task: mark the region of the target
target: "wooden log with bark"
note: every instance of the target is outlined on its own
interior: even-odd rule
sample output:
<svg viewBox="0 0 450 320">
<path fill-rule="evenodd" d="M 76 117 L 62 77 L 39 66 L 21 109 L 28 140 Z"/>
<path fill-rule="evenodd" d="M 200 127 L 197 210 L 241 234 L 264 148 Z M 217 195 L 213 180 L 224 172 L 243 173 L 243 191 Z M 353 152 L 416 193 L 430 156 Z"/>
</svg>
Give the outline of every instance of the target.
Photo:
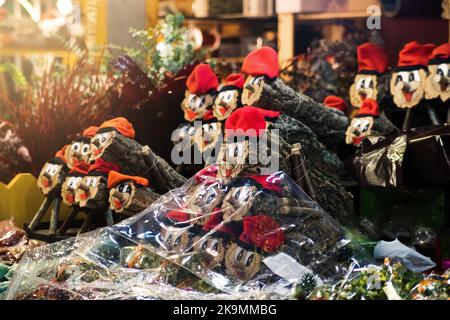
<svg viewBox="0 0 450 320">
<path fill-rule="evenodd" d="M 343 113 L 326 107 L 322 104 L 303 94 L 296 92 L 285 84 L 278 78 L 274 80 L 266 80 L 262 82 L 262 90 L 260 95 L 257 100 L 253 101 L 252 106 L 279 111 L 300 121 L 310 128 L 316 135 L 320 141 L 328 146 L 334 146 L 344 141 L 346 129 L 349 124 L 349 120 Z M 247 96 L 246 88 L 244 88 L 243 96 Z"/>
<path fill-rule="evenodd" d="M 160 195 L 154 192 L 149 188 L 142 187 L 138 186 L 134 183 L 132 181 L 128 181 L 119 185 L 115 187 L 110 190 L 109 201 L 111 211 L 112 210 L 120 216 L 129 217 L 133 216 L 143 211 L 150 205 L 160 197 Z"/>
</svg>

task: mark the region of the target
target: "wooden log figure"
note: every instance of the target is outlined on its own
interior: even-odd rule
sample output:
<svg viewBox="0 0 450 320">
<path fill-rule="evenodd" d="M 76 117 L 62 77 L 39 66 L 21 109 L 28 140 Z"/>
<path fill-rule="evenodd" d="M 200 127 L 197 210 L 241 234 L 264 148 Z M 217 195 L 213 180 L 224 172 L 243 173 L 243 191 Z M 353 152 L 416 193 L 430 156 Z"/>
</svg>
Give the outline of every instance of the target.
<svg viewBox="0 0 450 320">
<path fill-rule="evenodd" d="M 353 107 L 358 108 L 360 107 L 365 99 L 371 99 L 380 103 L 385 95 L 386 96 L 388 90 L 385 90 L 386 86 L 386 77 L 384 77 L 388 67 L 389 63 L 388 55 L 383 48 L 373 43 L 365 43 L 357 47 L 358 72 L 355 77 L 354 82 L 351 86 L 349 91 L 350 101 Z"/>
<path fill-rule="evenodd" d="M 236 74 L 231 74 L 226 78 L 225 83 L 219 91 L 214 103 L 213 109 L 214 115 L 217 119 L 221 121 L 226 120 L 231 113 L 236 109 L 242 106 L 241 102 L 241 98 L 242 90 L 244 85 L 245 79 L 243 75 L 239 73 L 234 73 Z"/>
<path fill-rule="evenodd" d="M 219 84 L 218 79 L 209 65 L 205 64 L 199 64 L 194 69 L 188 78 L 186 84 L 187 87 L 186 96 L 181 105 L 184 115 L 186 121 L 192 122 L 203 118 L 208 111 L 212 112 L 212 108 Z"/>
<path fill-rule="evenodd" d="M 109 199 L 109 193 L 107 181 L 107 174 L 102 172 L 91 171 L 87 175 L 83 177 L 77 188 L 75 192 L 75 202 L 79 203 L 80 208 L 86 207 L 90 209 L 101 210 L 106 210 L 109 206 L 108 197 Z"/>
<path fill-rule="evenodd" d="M 141 212 L 159 198 L 160 196 L 152 191 L 148 187 L 149 183 L 147 179 L 140 177 L 129 176 L 121 174 L 115 171 L 110 171 L 108 177 L 109 201 L 110 209 L 122 216 L 129 217 Z"/>
<path fill-rule="evenodd" d="M 60 194 L 62 185 L 69 170 L 64 160 L 58 157 L 48 161 L 44 165 L 37 179 L 37 185 L 45 197 L 45 199 L 30 223 L 29 228 L 32 232 L 38 228 L 40 222 L 47 211 L 53 204 L 50 223 L 49 235 L 54 235 L 56 232 L 58 221 L 61 201 Z"/>
<path fill-rule="evenodd" d="M 125 118 L 115 118 L 102 124 L 96 135 L 91 139 L 91 152 L 90 163 L 93 164 L 91 170 L 102 171 L 106 173 L 112 170 L 118 171 L 124 174 L 144 177 L 151 181 L 154 181 L 156 191 L 160 193 L 164 193 L 180 186 L 187 180 L 178 173 L 166 162 L 161 158 L 154 154 L 152 150 L 147 146 L 142 146 L 133 139 L 135 134 L 133 127 Z"/>
<path fill-rule="evenodd" d="M 450 97 L 450 43 L 446 43 L 434 49 L 429 59 L 428 66 L 429 75 L 426 81 L 425 91 L 425 95 L 426 99 L 434 99 L 439 98 L 444 104 Z M 450 109 L 449 107 L 446 122 L 450 124 Z"/>
<path fill-rule="evenodd" d="M 434 44 L 420 44 L 415 41 L 406 44 L 399 54 L 399 59 L 397 69 L 396 67 L 392 74 L 390 84 L 390 90 L 395 104 L 398 108 L 407 109 L 403 126 L 404 130 L 409 129 L 411 120 L 411 109 L 419 105 L 422 101 L 425 95 L 425 88 L 427 76 L 427 70 L 428 58 L 434 48 Z"/>
<path fill-rule="evenodd" d="M 299 120 L 311 129 L 317 136 L 321 142 L 329 146 L 334 146 L 344 140 L 345 132 L 349 122 L 348 118 L 340 112 L 328 108 L 308 97 L 295 91 L 283 83 L 278 77 L 279 73 L 278 58 L 276 51 L 268 47 L 263 47 L 250 53 L 245 59 L 242 68 L 242 72 L 249 75 L 246 81 L 242 95 L 242 101 L 243 105 L 249 105 L 266 109 L 275 110 Z"/>
</svg>

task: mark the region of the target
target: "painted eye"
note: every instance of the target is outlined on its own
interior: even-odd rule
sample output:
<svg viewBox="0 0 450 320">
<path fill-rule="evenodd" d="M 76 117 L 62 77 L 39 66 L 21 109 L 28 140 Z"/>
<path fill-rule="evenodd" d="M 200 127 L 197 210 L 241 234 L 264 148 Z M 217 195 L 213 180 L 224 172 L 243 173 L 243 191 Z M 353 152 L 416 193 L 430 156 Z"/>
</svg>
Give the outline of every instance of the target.
<svg viewBox="0 0 450 320">
<path fill-rule="evenodd" d="M 217 130 L 216 129 L 216 124 L 210 124 L 209 129 L 211 131 Z"/>
<path fill-rule="evenodd" d="M 249 255 L 246 260 L 245 265 L 247 267 L 249 267 L 253 262 L 254 258 L 254 254 L 253 253 Z"/>
<path fill-rule="evenodd" d="M 244 250 L 240 248 L 238 249 L 239 251 L 237 252 L 236 259 L 237 261 L 241 261 L 243 257 L 244 253 Z"/>
<path fill-rule="evenodd" d="M 87 154 L 89 153 L 89 145 L 84 145 L 82 148 L 82 153 L 86 155 Z"/>
<path fill-rule="evenodd" d="M 207 200 L 206 198 L 206 202 L 207 204 L 212 203 L 213 199 L 214 201 L 215 195 L 213 192 L 212 194 L 208 195 Z"/>
<path fill-rule="evenodd" d="M 414 73 L 410 73 L 408 79 L 409 82 L 411 82 L 415 81 L 415 78 Z"/>
<path fill-rule="evenodd" d="M 102 135 L 100 140 L 102 143 L 106 142 L 107 138 L 106 135 Z"/>
<path fill-rule="evenodd" d="M 400 75 L 398 75 L 396 79 L 396 83 L 395 81 L 396 84 L 403 81 L 403 77 Z"/>
<path fill-rule="evenodd" d="M 260 78 L 257 80 L 257 84 L 260 85 L 262 84 L 262 78 Z"/>
<path fill-rule="evenodd" d="M 174 244 L 175 245 L 179 245 L 181 242 L 181 235 L 180 235 L 175 239 Z"/>
<path fill-rule="evenodd" d="M 240 189 L 237 189 L 237 190 L 234 197 L 236 198 L 234 199 L 239 199 L 240 193 L 241 193 Z"/>
<path fill-rule="evenodd" d="M 233 155 L 236 159 L 239 155 L 239 148 L 236 146 L 233 153 Z"/>
<path fill-rule="evenodd" d="M 207 99 L 203 96 L 200 100 L 199 105 L 199 107 L 201 107 L 205 104 L 206 100 Z"/>
<path fill-rule="evenodd" d="M 218 252 L 219 246 L 219 244 L 218 239 L 217 241 L 216 239 L 212 241 L 210 245 L 210 249 L 215 252 Z"/>
<path fill-rule="evenodd" d="M 361 82 L 361 88 L 365 88 L 366 86 L 366 81 L 364 78 Z"/>
<path fill-rule="evenodd" d="M 369 79 L 368 81 L 367 88 L 369 88 L 373 89 L 374 88 L 374 84 L 372 80 L 373 79 Z"/>
<path fill-rule="evenodd" d="M 246 201 L 246 203 L 249 199 L 251 194 L 251 191 L 248 191 L 245 197 L 244 201 Z"/>
<path fill-rule="evenodd" d="M 72 146 L 72 150 L 74 151 L 76 151 L 80 150 L 81 146 L 80 143 L 76 142 L 78 143 L 74 143 Z"/>
<path fill-rule="evenodd" d="M 201 249 L 202 250 L 206 250 L 207 244 L 207 240 L 203 240 L 200 247 Z"/>
<path fill-rule="evenodd" d="M 438 70 L 437 68 L 437 75 L 442 76 L 444 76 L 444 71 L 443 70 L 439 68 Z"/>
<path fill-rule="evenodd" d="M 188 133 L 191 137 L 192 136 L 195 134 L 195 127 L 191 127 L 188 129 Z"/>
<path fill-rule="evenodd" d="M 171 244 L 172 242 L 172 234 L 169 234 L 166 238 L 166 242 L 167 244 Z"/>
</svg>

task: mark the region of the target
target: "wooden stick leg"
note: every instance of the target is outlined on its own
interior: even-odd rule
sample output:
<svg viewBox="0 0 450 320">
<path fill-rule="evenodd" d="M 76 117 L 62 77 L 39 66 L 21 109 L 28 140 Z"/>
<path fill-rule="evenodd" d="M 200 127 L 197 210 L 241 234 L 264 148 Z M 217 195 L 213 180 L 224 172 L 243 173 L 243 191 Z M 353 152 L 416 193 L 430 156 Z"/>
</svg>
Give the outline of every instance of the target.
<svg viewBox="0 0 450 320">
<path fill-rule="evenodd" d="M 77 235 L 79 235 L 86 232 L 89 228 L 92 222 L 94 212 L 92 211 L 88 213 Z"/>
<path fill-rule="evenodd" d="M 431 106 L 428 106 L 427 110 L 428 114 L 430 120 L 433 125 L 439 125 L 440 123 L 439 119 L 438 118 L 434 109 L 433 110 Z"/>
<path fill-rule="evenodd" d="M 411 121 L 411 108 L 408 108 L 406 112 L 405 118 L 402 126 L 402 130 L 405 130 L 403 131 L 409 130 Z"/>
<path fill-rule="evenodd" d="M 37 228 L 41 220 L 49 208 L 51 204 L 53 201 L 53 199 L 49 197 L 46 197 L 29 225 L 29 229 L 33 231 Z"/>
<path fill-rule="evenodd" d="M 68 228 L 73 222 L 80 211 L 80 209 L 79 207 L 75 207 L 67 218 L 59 229 L 57 233 L 59 235 L 64 235 L 66 232 Z"/>
<path fill-rule="evenodd" d="M 108 208 L 105 212 L 106 225 L 108 226 L 112 226 L 114 223 L 112 212 L 110 208 L 108 206 Z"/>
<path fill-rule="evenodd" d="M 61 200 L 58 196 L 55 200 L 54 205 L 52 209 L 52 212 L 50 222 L 49 235 L 54 235 L 56 234 L 59 217 L 60 210 Z"/>
</svg>

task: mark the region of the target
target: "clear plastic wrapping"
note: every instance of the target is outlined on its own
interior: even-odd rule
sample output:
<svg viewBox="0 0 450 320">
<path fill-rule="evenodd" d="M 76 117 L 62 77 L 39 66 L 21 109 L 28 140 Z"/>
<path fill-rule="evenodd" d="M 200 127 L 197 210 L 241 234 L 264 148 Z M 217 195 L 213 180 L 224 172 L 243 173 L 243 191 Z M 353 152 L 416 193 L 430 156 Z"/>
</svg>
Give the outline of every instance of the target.
<svg viewBox="0 0 450 320">
<path fill-rule="evenodd" d="M 313 201 L 282 171 L 269 176 L 251 176 L 228 179 L 216 178 L 217 169 L 212 166 L 201 171 L 181 187 L 166 194 L 141 213 L 114 226 L 97 230 L 78 237 L 38 248 L 27 254 L 19 264 L 7 295 L 7 299 L 161 299 L 288 298 L 293 297 L 296 285 L 307 274 L 315 278 L 314 283 L 319 284 L 331 277 L 345 275 L 348 258 L 355 252 L 340 225 Z"/>
</svg>

